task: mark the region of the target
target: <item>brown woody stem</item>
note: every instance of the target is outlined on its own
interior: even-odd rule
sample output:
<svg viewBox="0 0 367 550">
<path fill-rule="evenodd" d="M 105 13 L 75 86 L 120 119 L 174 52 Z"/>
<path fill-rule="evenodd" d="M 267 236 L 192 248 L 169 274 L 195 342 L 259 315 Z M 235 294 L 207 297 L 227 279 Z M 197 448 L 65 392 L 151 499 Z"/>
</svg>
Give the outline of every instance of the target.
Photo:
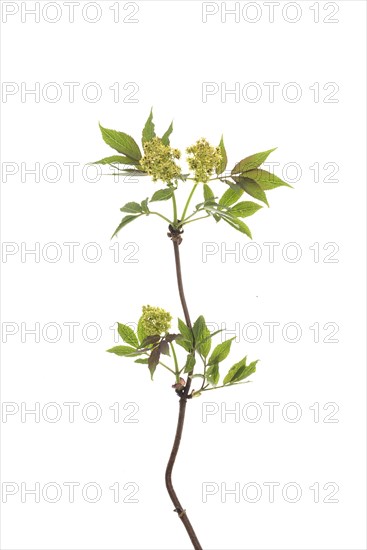
<svg viewBox="0 0 367 550">
<path fill-rule="evenodd" d="M 188 376 L 185 387 L 182 391 L 179 402 L 179 413 L 175 437 L 173 445 L 167 466 L 165 475 L 166 487 L 172 502 L 175 507 L 174 511 L 178 514 L 189 536 L 195 550 L 203 550 L 186 513 L 181 504 L 174 489 L 172 481 L 172 472 L 179 448 L 182 435 L 185 417 L 187 399 L 191 384 L 191 378 Z M 179 246 L 182 240 L 180 236 L 181 231 L 176 230 L 171 225 L 169 235 L 172 239 L 174 250 L 177 279 L 178 289 L 186 323 L 188 327 L 192 330 L 192 326 L 183 288 L 181 268 Z"/>
</svg>

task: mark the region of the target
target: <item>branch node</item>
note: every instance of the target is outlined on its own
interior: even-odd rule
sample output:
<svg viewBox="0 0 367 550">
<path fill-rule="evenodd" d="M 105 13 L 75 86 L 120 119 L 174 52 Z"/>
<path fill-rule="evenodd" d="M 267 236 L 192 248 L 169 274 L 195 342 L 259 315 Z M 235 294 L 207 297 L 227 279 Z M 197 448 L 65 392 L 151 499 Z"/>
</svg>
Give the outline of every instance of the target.
<svg viewBox="0 0 367 550">
<path fill-rule="evenodd" d="M 173 227 L 170 223 L 169 227 L 169 231 L 167 234 L 167 235 L 172 241 L 178 243 L 176 244 L 181 244 L 182 240 L 181 234 L 185 231 L 180 227 L 177 228 Z M 178 220 L 178 225 L 180 222 L 180 220 Z"/>
<path fill-rule="evenodd" d="M 178 517 L 181 518 L 186 514 L 186 509 L 182 510 L 182 509 L 178 507 L 173 510 L 173 511 L 177 513 L 178 513 Z"/>
</svg>

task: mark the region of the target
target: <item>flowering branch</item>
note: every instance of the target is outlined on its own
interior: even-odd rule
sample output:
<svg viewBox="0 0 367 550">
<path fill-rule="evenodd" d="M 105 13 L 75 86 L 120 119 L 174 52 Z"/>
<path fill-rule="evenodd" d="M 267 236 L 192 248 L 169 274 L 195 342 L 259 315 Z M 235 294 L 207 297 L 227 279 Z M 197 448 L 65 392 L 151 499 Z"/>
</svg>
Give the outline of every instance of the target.
<svg viewBox="0 0 367 550">
<path fill-rule="evenodd" d="M 266 191 L 290 185 L 260 167 L 274 149 L 247 156 L 236 164 L 231 171 L 227 171 L 227 155 L 222 136 L 218 147 L 211 146 L 204 137 L 186 149 L 189 174 L 185 174 L 177 163 L 181 156 L 181 151 L 170 146 L 170 136 L 173 130 L 172 122 L 161 138 L 156 136 L 152 110 L 142 131 L 143 154 L 135 140 L 126 133 L 100 127 L 104 141 L 119 154 L 101 159 L 96 164 L 108 165 L 117 170 L 116 175 L 150 176 L 154 182 L 161 181 L 166 185 L 141 202 L 129 202 L 119 209 L 125 214 L 112 236 L 116 236 L 128 224 L 143 216 L 156 215 L 168 223 L 168 234 L 173 244 L 178 291 L 185 321 L 178 319 L 178 333 L 170 333 L 172 316 L 164 309 L 148 305 L 144 306 L 135 332 L 128 326 L 118 322 L 118 333 L 125 344 L 107 350 L 119 356 L 134 358 L 135 362 L 147 365 L 152 380 L 157 367 L 161 365 L 175 377 L 175 382 L 172 386 L 179 398 L 179 413 L 175 437 L 165 474 L 166 487 L 177 513 L 187 532 L 195 550 L 202 548 L 195 532 L 175 492 L 172 481 L 172 473 L 181 440 L 184 425 L 187 401 L 193 397 L 199 397 L 203 392 L 248 383 L 247 378 L 256 371 L 257 360 L 247 364 L 247 356 L 232 365 L 220 384 L 219 366 L 229 355 L 233 338 L 221 342 L 211 351 L 213 337 L 221 331 L 210 333 L 202 314 L 192 324 L 184 292 L 179 246 L 182 242 L 183 226 L 212 216 L 216 223 L 222 221 L 252 239 L 250 228 L 241 220 L 254 214 L 262 208 L 260 202 L 268 206 Z M 179 219 L 175 193 L 179 185 L 184 185 L 187 180 L 194 182 Z M 173 216 L 172 221 L 160 212 L 150 210 L 150 203 L 172 200 Z M 196 189 L 202 185 L 203 199 L 189 214 L 189 208 Z M 208 183 L 216 180 L 227 187 L 218 199 Z M 177 353 L 175 344 L 187 352 L 184 362 Z M 202 372 L 194 373 L 198 356 L 203 364 Z M 169 366 L 161 361 L 162 354 L 172 359 L 174 363 Z M 191 384 L 198 378 L 202 385 L 196 390 L 191 390 Z M 257 201 L 239 201 L 244 193 Z M 185 380 L 181 375 L 187 375 Z"/>
</svg>

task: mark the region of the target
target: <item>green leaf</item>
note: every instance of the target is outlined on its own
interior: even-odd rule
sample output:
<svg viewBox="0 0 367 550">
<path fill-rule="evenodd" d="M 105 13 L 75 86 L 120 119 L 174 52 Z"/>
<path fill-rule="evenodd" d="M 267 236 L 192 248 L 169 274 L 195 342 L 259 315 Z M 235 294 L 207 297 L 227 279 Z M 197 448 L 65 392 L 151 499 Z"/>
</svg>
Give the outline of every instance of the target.
<svg viewBox="0 0 367 550">
<path fill-rule="evenodd" d="M 209 365 L 210 365 L 221 362 L 222 361 L 227 357 L 230 351 L 232 341 L 236 337 L 232 337 L 232 338 L 227 340 L 220 344 L 215 347 L 209 359 L 208 364 Z"/>
<path fill-rule="evenodd" d="M 173 189 L 169 188 L 164 188 L 166 189 L 162 189 L 155 192 L 150 200 L 150 202 L 160 201 L 164 201 L 170 199 L 174 193 Z"/>
<path fill-rule="evenodd" d="M 208 355 L 210 351 L 211 347 L 211 337 L 210 332 L 205 323 L 204 329 L 203 329 L 201 337 L 201 341 L 197 343 L 196 347 L 199 353 L 200 353 L 206 358 Z"/>
<path fill-rule="evenodd" d="M 164 145 L 170 145 L 170 142 L 169 137 L 173 130 L 173 121 L 172 121 L 169 127 L 162 137 L 161 140 Z"/>
<path fill-rule="evenodd" d="M 106 350 L 107 352 L 117 354 L 115 355 L 129 357 L 133 357 L 140 354 L 135 348 L 128 346 L 117 346 L 110 349 Z"/>
<path fill-rule="evenodd" d="M 219 363 L 215 363 L 210 366 L 209 367 L 206 372 L 205 377 L 208 382 L 214 386 L 218 385 L 220 375 L 219 372 Z"/>
<path fill-rule="evenodd" d="M 204 200 L 205 202 L 209 200 L 209 201 L 214 200 L 215 197 L 213 192 L 210 187 L 206 184 L 204 184 L 203 189 Z"/>
<path fill-rule="evenodd" d="M 140 359 L 142 358 L 138 359 L 134 361 L 135 363 L 144 364 L 148 364 L 148 358 Z"/>
<path fill-rule="evenodd" d="M 222 160 L 220 165 L 217 170 L 217 175 L 221 174 L 226 170 L 227 164 L 227 156 L 225 146 L 224 147 L 223 134 L 222 136 L 219 145 L 222 156 Z"/>
<path fill-rule="evenodd" d="M 138 319 L 137 332 L 138 338 L 141 346 L 144 341 L 146 338 L 147 337 L 142 323 L 142 317 L 140 317 L 139 321 Z"/>
<path fill-rule="evenodd" d="M 241 201 L 231 208 L 229 211 L 231 214 L 237 217 L 247 217 L 252 215 L 262 208 L 262 206 L 256 203 L 249 201 Z"/>
<path fill-rule="evenodd" d="M 141 214 L 137 215 L 128 215 L 124 217 L 119 225 L 116 229 L 111 238 L 111 239 L 118 234 L 119 231 L 125 226 L 129 223 L 133 221 L 141 216 Z"/>
<path fill-rule="evenodd" d="M 268 206 L 269 206 L 265 193 L 260 186 L 260 185 L 253 180 L 249 178 L 241 176 L 235 177 L 234 175 L 233 180 L 248 194 L 253 197 L 263 202 Z"/>
<path fill-rule="evenodd" d="M 237 174 L 249 171 L 249 170 L 253 170 L 259 167 L 266 160 L 270 153 L 277 148 L 274 148 L 269 150 L 252 155 L 245 158 L 235 165 L 231 173 L 233 174 Z"/>
<path fill-rule="evenodd" d="M 191 373 L 196 363 L 196 360 L 194 355 L 190 353 L 187 357 L 184 369 L 184 373 Z"/>
<path fill-rule="evenodd" d="M 205 320 L 203 316 L 199 316 L 197 320 L 195 322 L 193 326 L 193 333 L 194 335 L 195 343 L 199 342 L 206 336 L 205 332 L 206 328 L 206 325 Z"/>
<path fill-rule="evenodd" d="M 181 339 L 177 339 L 176 342 L 187 351 L 191 351 L 193 346 L 193 337 L 192 332 L 186 324 L 180 319 L 178 319 L 178 325 L 179 331 L 183 338 Z"/>
<path fill-rule="evenodd" d="M 243 380 L 252 374 L 256 371 L 256 365 L 258 361 L 254 361 L 247 366 L 246 363 L 247 356 L 240 361 L 232 366 L 223 380 L 223 384 L 225 385 L 230 383 L 231 384 L 242 381 Z"/>
<path fill-rule="evenodd" d="M 107 145 L 108 145 L 119 152 L 129 157 L 138 161 L 142 158 L 142 155 L 138 145 L 132 137 L 125 133 L 117 131 L 111 129 L 107 129 L 103 127 L 99 124 L 101 131 L 103 139 Z"/>
<path fill-rule="evenodd" d="M 256 181 L 263 190 L 271 190 L 281 186 L 285 186 L 293 188 L 291 185 L 285 182 L 275 175 L 267 171 L 261 169 L 253 170 L 245 173 L 247 177 Z"/>
<path fill-rule="evenodd" d="M 111 156 L 92 163 L 90 164 L 100 164 L 104 165 L 117 164 L 138 165 L 138 161 L 134 159 L 126 157 L 115 155 L 117 156 Z"/>
<path fill-rule="evenodd" d="M 237 218 L 235 217 L 230 217 L 227 215 L 223 215 L 223 213 L 222 212 L 222 216 L 225 222 L 232 226 L 234 228 L 242 233 L 246 234 L 250 239 L 252 239 L 252 235 L 250 230 L 248 226 L 243 222 Z"/>
<path fill-rule="evenodd" d="M 237 188 L 233 189 L 231 188 L 227 189 L 219 200 L 219 205 L 221 206 L 228 207 L 237 202 L 244 192 L 245 191 L 241 189 L 237 187 Z"/>
<path fill-rule="evenodd" d="M 151 109 L 150 113 L 143 129 L 142 134 L 142 144 L 146 143 L 144 142 L 152 140 L 153 137 L 155 137 L 155 127 L 153 121 L 153 110 Z"/>
<path fill-rule="evenodd" d="M 142 210 L 144 214 L 148 214 L 150 212 L 149 209 L 148 204 L 149 198 L 147 198 L 143 200 L 140 205 Z"/>
<path fill-rule="evenodd" d="M 135 202 L 130 202 L 126 204 L 121 208 L 120 207 L 120 211 L 124 212 L 133 213 L 140 213 L 142 212 L 142 208 L 140 204 Z"/>
<path fill-rule="evenodd" d="M 129 326 L 119 323 L 118 324 L 118 333 L 124 342 L 136 348 L 140 345 L 137 338 L 133 330 Z"/>
</svg>

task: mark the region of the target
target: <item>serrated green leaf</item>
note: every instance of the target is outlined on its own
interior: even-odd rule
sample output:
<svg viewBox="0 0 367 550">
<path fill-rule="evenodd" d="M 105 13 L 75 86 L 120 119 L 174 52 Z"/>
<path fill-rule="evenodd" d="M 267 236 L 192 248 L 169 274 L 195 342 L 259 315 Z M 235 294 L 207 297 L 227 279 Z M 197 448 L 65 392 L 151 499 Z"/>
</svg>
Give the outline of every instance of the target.
<svg viewBox="0 0 367 550">
<path fill-rule="evenodd" d="M 180 334 L 188 341 L 192 343 L 193 341 L 193 337 L 191 329 L 179 318 L 178 319 L 178 326 Z"/>
<path fill-rule="evenodd" d="M 141 316 L 138 321 L 137 329 L 137 333 L 140 345 L 143 343 L 147 336 L 143 326 L 142 320 L 142 316 Z"/>
<path fill-rule="evenodd" d="M 217 170 L 217 175 L 219 175 L 223 173 L 226 169 L 227 165 L 227 156 L 225 146 L 224 147 L 223 135 L 222 135 L 219 146 L 221 151 L 222 159 L 220 164 Z"/>
<path fill-rule="evenodd" d="M 142 144 L 146 143 L 144 142 L 152 140 L 153 137 L 155 137 L 155 127 L 153 121 L 153 110 L 151 109 L 150 113 L 143 129 L 142 134 Z"/>
<path fill-rule="evenodd" d="M 262 206 L 256 203 L 249 201 L 242 201 L 234 205 L 229 211 L 231 214 L 237 217 L 241 217 L 241 218 L 250 216 L 257 212 L 258 210 L 262 208 Z"/>
<path fill-rule="evenodd" d="M 170 142 L 169 137 L 171 134 L 173 130 L 173 121 L 172 121 L 169 127 L 165 133 L 163 135 L 161 139 L 162 143 L 165 145 L 170 145 Z"/>
<path fill-rule="evenodd" d="M 128 326 L 121 323 L 118 323 L 118 333 L 124 342 L 136 348 L 140 345 L 137 338 L 133 330 Z"/>
<path fill-rule="evenodd" d="M 193 326 L 193 332 L 195 340 L 195 343 L 199 342 L 203 339 L 206 326 L 205 320 L 203 316 L 199 316 L 197 320 L 195 322 Z"/>
<path fill-rule="evenodd" d="M 133 213 L 137 214 L 142 212 L 142 208 L 140 204 L 135 202 L 130 202 L 126 204 L 121 208 L 120 207 L 120 211 L 124 212 Z"/>
<path fill-rule="evenodd" d="M 113 353 L 119 356 L 132 357 L 136 356 L 140 354 L 135 348 L 128 346 L 116 346 L 107 350 L 106 351 L 110 353 Z"/>
<path fill-rule="evenodd" d="M 131 158 L 116 155 L 114 156 L 107 157 L 98 161 L 89 164 L 100 164 L 104 165 L 117 164 L 132 165 L 136 165 L 140 162 L 136 160 Z"/>
<path fill-rule="evenodd" d="M 237 202 L 244 192 L 245 191 L 238 187 L 234 189 L 231 188 L 227 189 L 219 200 L 219 205 L 224 207 L 228 207 L 232 205 Z"/>
<path fill-rule="evenodd" d="M 125 226 L 129 223 L 133 221 L 141 216 L 141 214 L 137 215 L 128 215 L 123 218 L 119 225 L 116 229 L 111 238 L 111 239 L 118 234 L 119 231 Z"/>
<path fill-rule="evenodd" d="M 215 347 L 209 359 L 208 364 L 209 365 L 223 361 L 228 355 L 230 351 L 232 341 L 233 341 L 235 337 L 231 337 L 233 338 L 227 340 L 220 344 Z"/>
<path fill-rule="evenodd" d="M 269 150 L 252 155 L 245 158 L 235 165 L 231 173 L 233 174 L 237 174 L 249 171 L 249 170 L 253 170 L 259 167 L 266 160 L 270 153 L 277 148 L 274 148 Z"/>
<path fill-rule="evenodd" d="M 218 384 L 220 376 L 219 371 L 219 363 L 215 363 L 208 367 L 208 368 L 205 375 L 206 380 L 212 385 L 215 386 Z"/>
<path fill-rule="evenodd" d="M 135 363 L 144 364 L 148 364 L 148 358 L 143 358 L 145 359 L 138 359 L 134 361 Z"/>
<path fill-rule="evenodd" d="M 285 182 L 274 174 L 267 171 L 260 169 L 256 169 L 258 170 L 254 170 L 246 172 L 246 177 L 255 180 L 263 190 L 271 190 L 281 186 L 285 186 L 293 188 L 291 185 Z"/>
<path fill-rule="evenodd" d="M 209 201 L 214 200 L 215 197 L 213 192 L 210 187 L 206 184 L 204 184 L 203 189 L 204 200 L 205 202 L 209 200 Z"/>
<path fill-rule="evenodd" d="M 264 203 L 269 206 L 266 195 L 258 183 L 251 179 L 246 177 L 240 176 L 233 176 L 233 180 L 249 195 Z"/>
<path fill-rule="evenodd" d="M 231 217 L 227 214 L 222 216 L 225 222 L 229 224 L 229 225 L 242 233 L 246 234 L 250 239 L 252 239 L 252 235 L 250 230 L 248 226 L 243 222 L 239 219 L 235 217 Z"/>
<path fill-rule="evenodd" d="M 211 337 L 210 332 L 208 328 L 205 323 L 205 326 L 202 332 L 201 341 L 198 342 L 196 347 L 197 347 L 198 352 L 206 358 L 208 355 L 210 351 L 211 347 Z"/>
<path fill-rule="evenodd" d="M 190 353 L 187 357 L 184 369 L 184 373 L 191 373 L 196 363 L 196 360 L 194 355 Z"/>
<path fill-rule="evenodd" d="M 162 189 L 155 192 L 150 200 L 150 202 L 160 201 L 164 201 L 170 199 L 174 193 L 173 189 L 169 188 L 164 188 L 166 189 Z"/>
<path fill-rule="evenodd" d="M 247 356 L 240 361 L 232 366 L 225 377 L 223 381 L 224 385 L 228 384 L 232 384 L 243 380 L 252 374 L 256 371 L 256 365 L 258 361 L 254 361 L 247 366 L 246 364 Z"/>
<path fill-rule="evenodd" d="M 132 137 L 125 133 L 110 129 L 105 128 L 100 125 L 99 124 L 102 135 L 104 141 L 111 147 L 121 153 L 131 158 L 139 161 L 142 157 L 140 149 L 138 145 Z"/>
</svg>

